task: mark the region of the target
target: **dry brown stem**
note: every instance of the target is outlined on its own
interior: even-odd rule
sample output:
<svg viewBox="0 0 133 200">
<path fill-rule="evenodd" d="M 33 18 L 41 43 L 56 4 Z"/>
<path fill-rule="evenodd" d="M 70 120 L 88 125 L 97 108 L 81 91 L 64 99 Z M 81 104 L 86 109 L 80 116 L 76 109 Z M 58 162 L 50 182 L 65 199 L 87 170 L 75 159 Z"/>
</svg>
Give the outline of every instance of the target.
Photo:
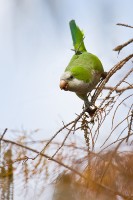
<svg viewBox="0 0 133 200">
<path fill-rule="evenodd" d="M 112 50 L 114 51 L 118 51 L 119 54 L 121 50 L 128 45 L 133 42 L 133 38 L 129 40 L 121 45 L 119 45 Z"/>
<path fill-rule="evenodd" d="M 122 26 L 130 28 L 133 28 L 133 26 L 127 25 L 129 24 L 117 23 L 116 25 Z"/>
</svg>

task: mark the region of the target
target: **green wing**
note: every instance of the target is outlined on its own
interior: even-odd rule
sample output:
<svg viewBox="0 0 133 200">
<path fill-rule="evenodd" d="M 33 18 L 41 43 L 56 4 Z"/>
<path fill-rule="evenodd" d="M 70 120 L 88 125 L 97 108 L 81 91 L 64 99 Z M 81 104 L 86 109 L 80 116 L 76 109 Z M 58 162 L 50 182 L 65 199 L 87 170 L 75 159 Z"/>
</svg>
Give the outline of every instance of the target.
<svg viewBox="0 0 133 200">
<path fill-rule="evenodd" d="M 92 81 L 94 71 L 98 73 L 98 74 L 102 74 L 104 70 L 103 69 L 102 63 L 101 62 L 98 58 L 98 57 L 90 53 L 86 52 L 85 52 L 80 55 L 74 55 L 71 60 L 67 67 L 66 67 L 65 71 L 71 71 L 75 76 L 76 77 L 80 80 L 85 80 L 83 81 L 88 82 Z"/>
<path fill-rule="evenodd" d="M 75 50 L 75 54 L 79 54 L 86 51 L 85 45 L 84 44 L 84 40 L 83 42 L 84 38 L 84 34 L 83 33 L 76 24 L 74 20 L 71 20 L 69 23 L 72 37 L 74 49 Z"/>
</svg>

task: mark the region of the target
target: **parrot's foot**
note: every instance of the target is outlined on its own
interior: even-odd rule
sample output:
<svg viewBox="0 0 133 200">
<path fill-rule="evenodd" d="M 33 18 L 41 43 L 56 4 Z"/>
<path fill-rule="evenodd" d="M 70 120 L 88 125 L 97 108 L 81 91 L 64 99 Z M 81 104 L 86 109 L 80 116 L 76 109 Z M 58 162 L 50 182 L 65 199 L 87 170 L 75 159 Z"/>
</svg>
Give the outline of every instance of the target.
<svg viewBox="0 0 133 200">
<path fill-rule="evenodd" d="M 91 117 L 92 117 L 97 109 L 97 107 L 92 105 L 92 103 L 88 101 L 83 102 L 85 103 L 85 108 L 86 112 L 88 112 Z"/>
<path fill-rule="evenodd" d="M 88 107 L 90 108 L 87 108 L 86 112 L 88 112 L 91 117 L 94 115 L 97 109 L 96 105 L 94 108 Z"/>
<path fill-rule="evenodd" d="M 86 113 L 87 111 L 91 117 L 93 116 L 97 109 L 97 107 L 95 106 L 93 107 L 88 107 L 84 108 L 86 109 Z"/>
<path fill-rule="evenodd" d="M 84 101 L 85 107 L 86 108 L 90 107 L 92 105 L 90 101 L 89 103 L 88 99 L 87 101 Z"/>
<path fill-rule="evenodd" d="M 103 72 L 101 76 L 102 80 L 106 78 L 107 74 L 107 72 Z"/>
</svg>

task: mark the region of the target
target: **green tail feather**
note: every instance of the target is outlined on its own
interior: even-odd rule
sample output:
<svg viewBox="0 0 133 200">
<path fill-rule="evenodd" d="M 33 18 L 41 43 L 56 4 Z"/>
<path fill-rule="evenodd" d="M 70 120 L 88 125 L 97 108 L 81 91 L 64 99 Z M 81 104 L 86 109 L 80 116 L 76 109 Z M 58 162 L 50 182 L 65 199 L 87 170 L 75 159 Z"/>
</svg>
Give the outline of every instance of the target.
<svg viewBox="0 0 133 200">
<path fill-rule="evenodd" d="M 84 38 L 84 34 L 83 33 L 76 24 L 74 20 L 71 20 L 69 23 L 72 37 L 74 49 L 75 50 L 75 54 L 81 54 L 81 53 L 86 51 L 85 45 L 84 44 L 84 40 L 83 42 Z"/>
</svg>

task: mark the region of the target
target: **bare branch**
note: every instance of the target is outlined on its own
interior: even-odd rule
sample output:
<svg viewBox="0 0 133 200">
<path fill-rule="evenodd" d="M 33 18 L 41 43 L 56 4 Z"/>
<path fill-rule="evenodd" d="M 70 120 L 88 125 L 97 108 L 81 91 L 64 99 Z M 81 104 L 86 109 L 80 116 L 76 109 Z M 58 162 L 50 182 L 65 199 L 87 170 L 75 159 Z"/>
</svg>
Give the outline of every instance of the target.
<svg viewBox="0 0 133 200">
<path fill-rule="evenodd" d="M 131 112 L 131 116 L 129 126 L 127 140 L 126 141 L 128 142 L 131 132 L 132 128 L 133 118 L 133 109 Z"/>
<path fill-rule="evenodd" d="M 101 147 L 105 146 L 104 145 L 110 137 L 112 134 L 118 127 L 119 126 L 126 120 L 130 117 L 132 116 L 130 115 L 128 116 L 118 123 L 111 132 L 108 136 L 106 140 L 104 142 Z"/>
<path fill-rule="evenodd" d="M 8 129 L 6 128 L 3 133 L 1 137 L 0 138 L 0 142 L 2 140 L 4 136 Z"/>
<path fill-rule="evenodd" d="M 119 45 L 112 50 L 114 51 L 118 51 L 119 54 L 121 50 L 128 45 L 133 42 L 133 38 L 129 40 L 121 45 Z"/>
<path fill-rule="evenodd" d="M 116 25 L 122 26 L 130 28 L 133 28 L 133 26 L 127 25 L 129 24 L 117 23 Z"/>
<path fill-rule="evenodd" d="M 115 91 L 118 93 L 120 93 L 128 90 L 133 89 L 133 85 L 129 86 L 121 88 L 116 88 Z M 114 89 L 115 88 L 110 86 L 106 86 L 105 85 L 104 90 L 114 90 Z"/>
</svg>

